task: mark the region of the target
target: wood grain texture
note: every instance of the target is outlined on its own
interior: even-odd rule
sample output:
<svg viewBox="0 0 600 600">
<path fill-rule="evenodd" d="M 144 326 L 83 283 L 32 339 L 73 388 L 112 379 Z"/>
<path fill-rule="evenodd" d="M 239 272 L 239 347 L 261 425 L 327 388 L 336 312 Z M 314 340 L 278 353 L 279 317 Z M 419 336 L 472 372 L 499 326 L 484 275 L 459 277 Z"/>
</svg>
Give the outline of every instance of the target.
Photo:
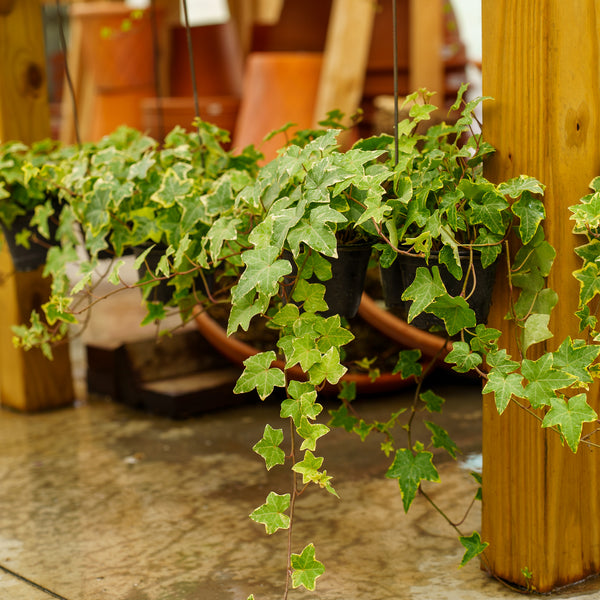
<svg viewBox="0 0 600 600">
<path fill-rule="evenodd" d="M 377 6 L 372 0 L 334 0 L 331 11 L 319 87 L 314 114 L 315 123 L 324 118 L 327 112 L 334 109 L 339 109 L 349 117 L 355 113 L 361 101 L 375 13 Z"/>
<path fill-rule="evenodd" d="M 445 89 L 444 78 L 444 65 L 442 57 L 442 52 L 444 41 L 444 5 L 443 0 L 411 0 L 409 9 L 410 21 L 410 89 L 413 91 L 424 88 L 436 93 L 443 99 Z"/>
<path fill-rule="evenodd" d="M 24 411 L 34 411 L 71 403 L 74 397 L 68 348 L 67 344 L 58 350 L 54 361 L 50 362 L 37 350 L 29 352 L 15 349 L 12 343 L 12 325 L 28 322 L 31 310 L 41 305 L 49 296 L 49 281 L 41 277 L 41 270 L 25 273 L 15 273 L 5 244 L 0 254 L 0 375 L 0 404 Z M 0 81 L 0 140 L 15 139 L 30 143 L 48 136 L 50 132 L 44 62 L 43 33 L 39 0 L 19 0 L 10 14 L 0 18 Z"/>
<path fill-rule="evenodd" d="M 597 32 L 600 25 L 597 4 L 594 0 L 576 0 L 566 3 L 561 0 L 483 0 L 483 94 L 495 98 L 484 106 L 484 136 L 498 151 L 488 166 L 487 176 L 496 182 L 521 173 L 535 176 L 547 186 L 545 201 L 547 216 L 545 228 L 547 238 L 558 252 L 548 284 L 561 296 L 550 326 L 556 337 L 547 344 L 553 350 L 567 335 L 577 336 L 576 306 L 578 285 L 571 274 L 579 265 L 572 249 L 582 242 L 574 237 L 567 207 L 588 191 L 588 184 L 600 171 L 600 147 L 597 142 L 600 131 L 598 72 L 600 61 Z M 484 398 L 483 467 L 484 471 L 482 537 L 491 544 L 486 554 L 495 574 L 512 582 L 526 584 L 521 570 L 526 567 L 533 573 L 533 584 L 542 593 L 600 572 L 600 508 L 597 500 L 600 459 L 600 451 L 581 446 L 577 456 L 561 446 L 555 433 L 544 432 L 530 415 L 511 407 L 499 418 L 491 398 Z M 511 329 L 503 319 L 508 307 L 506 271 L 499 272 L 489 324 L 503 330 L 503 343 L 512 355 L 518 355 Z M 597 386 L 590 394 L 590 403 L 600 413 Z"/>
</svg>

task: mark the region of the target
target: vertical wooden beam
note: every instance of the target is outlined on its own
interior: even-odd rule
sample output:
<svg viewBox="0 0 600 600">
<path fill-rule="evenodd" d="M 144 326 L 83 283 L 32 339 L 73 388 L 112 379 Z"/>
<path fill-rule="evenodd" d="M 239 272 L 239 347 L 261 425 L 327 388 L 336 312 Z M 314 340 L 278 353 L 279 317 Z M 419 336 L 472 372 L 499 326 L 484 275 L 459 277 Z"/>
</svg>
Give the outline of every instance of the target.
<svg viewBox="0 0 600 600">
<path fill-rule="evenodd" d="M 409 14 L 410 18 L 410 88 L 412 92 L 424 87 L 438 94 L 436 102 L 443 102 L 445 88 L 444 81 L 444 68 L 442 52 L 443 48 L 444 22 L 444 0 L 410 0 Z"/>
<path fill-rule="evenodd" d="M 371 0 L 334 0 L 331 11 L 325 48 L 325 52 L 314 114 L 315 123 L 324 118 L 329 110 L 339 109 L 349 117 L 356 112 L 361 100 L 376 8 L 376 3 Z"/>
<path fill-rule="evenodd" d="M 578 285 L 571 274 L 579 265 L 572 249 L 582 242 L 572 235 L 568 208 L 587 192 L 590 179 L 600 174 L 600 90 L 598 86 L 600 13 L 596 0 L 528 0 L 483 0 L 483 93 L 495 99 L 484 105 L 484 136 L 498 150 L 487 171 L 488 178 L 498 181 L 522 173 L 534 176 L 546 184 L 546 236 L 558 252 L 549 284 L 561 297 L 550 326 L 556 337 L 549 350 L 569 335 L 577 337 L 576 307 Z M 556 434 L 540 430 L 539 423 L 521 410 L 509 409 L 499 418 L 490 398 L 485 398 L 483 428 L 483 538 L 490 543 L 487 554 L 493 573 L 511 582 L 526 585 L 522 571 L 525 567 L 534 574 L 532 582 L 541 593 L 600 572 L 600 509 L 599 498 L 600 462 L 598 452 L 582 446 L 576 456 L 560 444 Z M 508 307 L 506 273 L 499 273 L 489 324 L 503 330 L 503 344 L 516 356 L 511 332 L 503 319 Z M 598 388 L 590 392 L 590 402 L 599 413 Z"/>
<path fill-rule="evenodd" d="M 24 411 L 45 409 L 73 402 L 73 393 L 68 346 L 64 345 L 56 351 L 54 362 L 50 362 L 38 351 L 27 352 L 15 349 L 12 343 L 11 325 L 28 322 L 31 309 L 40 306 L 49 295 L 49 281 L 41 277 L 41 270 L 25 273 L 15 273 L 5 244 L 0 254 L 0 350 L 0 403 Z M 19 0 L 8 14 L 0 17 L 0 133 L 0 140 L 19 140 L 29 143 L 47 137 L 50 131 L 44 60 L 43 32 L 39 0 Z"/>
</svg>

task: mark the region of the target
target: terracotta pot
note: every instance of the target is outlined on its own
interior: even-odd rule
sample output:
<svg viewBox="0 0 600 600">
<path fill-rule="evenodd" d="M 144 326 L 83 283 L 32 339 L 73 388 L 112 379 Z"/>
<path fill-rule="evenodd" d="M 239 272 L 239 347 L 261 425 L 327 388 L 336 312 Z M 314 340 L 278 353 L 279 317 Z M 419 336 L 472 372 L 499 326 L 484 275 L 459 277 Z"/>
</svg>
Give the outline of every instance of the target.
<svg viewBox="0 0 600 600">
<path fill-rule="evenodd" d="M 193 97 L 168 97 L 166 98 L 146 98 L 141 101 L 142 119 L 142 129 L 156 139 L 161 139 L 177 125 L 189 131 L 193 130 L 192 123 L 196 116 Z M 200 118 L 221 128 L 231 133 L 234 129 L 240 102 L 238 98 L 233 96 L 212 96 L 199 98 L 199 104 Z"/>
<path fill-rule="evenodd" d="M 103 92 L 153 86 L 155 81 L 154 48 L 150 10 L 142 12 L 141 18 L 134 18 L 134 11 L 125 4 L 107 1 L 72 4 L 70 10 L 70 18 L 74 21 L 79 21 L 82 34 L 82 50 L 85 67 L 92 70 L 95 83 L 99 90 Z M 125 24 L 131 24 L 126 30 Z"/>
<path fill-rule="evenodd" d="M 201 307 L 197 307 L 194 314 L 195 321 L 199 331 L 221 354 L 236 364 L 241 365 L 245 359 L 258 353 L 259 350 L 248 344 L 227 335 L 226 331 L 204 311 Z M 364 394 L 384 393 L 414 385 L 414 378 L 403 379 L 399 374 L 384 373 L 373 382 L 367 374 L 345 374 L 341 381 L 356 383 L 357 393 Z M 290 378 L 302 381 L 306 379 L 306 374 L 296 365 L 285 372 Z M 332 395 L 338 393 L 338 387 L 327 384 L 321 392 Z M 280 361 L 274 361 L 272 368 L 284 369 L 284 363 Z"/>
<path fill-rule="evenodd" d="M 250 144 L 255 144 L 265 155 L 267 161 L 275 158 L 285 139 L 281 133 L 265 143 L 263 139 L 267 134 L 289 122 L 297 124 L 292 130 L 313 127 L 313 114 L 317 94 L 323 54 L 317 53 L 289 52 L 250 53 L 247 61 L 242 98 L 233 141 L 234 148 L 240 149 Z"/>
</svg>

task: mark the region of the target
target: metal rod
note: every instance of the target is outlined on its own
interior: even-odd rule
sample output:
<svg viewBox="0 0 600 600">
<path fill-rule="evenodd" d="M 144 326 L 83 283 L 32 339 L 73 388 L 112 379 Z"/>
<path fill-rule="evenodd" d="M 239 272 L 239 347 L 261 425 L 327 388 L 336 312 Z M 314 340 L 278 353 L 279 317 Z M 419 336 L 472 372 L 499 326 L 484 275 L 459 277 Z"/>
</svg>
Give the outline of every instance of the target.
<svg viewBox="0 0 600 600">
<path fill-rule="evenodd" d="M 394 133 L 395 151 L 394 166 L 398 166 L 399 139 L 398 124 L 399 115 L 398 110 L 398 103 L 399 99 L 398 92 L 398 60 L 397 19 L 397 0 L 392 0 L 392 19 L 393 23 L 392 27 L 393 31 L 393 84 L 394 106 Z"/>
</svg>

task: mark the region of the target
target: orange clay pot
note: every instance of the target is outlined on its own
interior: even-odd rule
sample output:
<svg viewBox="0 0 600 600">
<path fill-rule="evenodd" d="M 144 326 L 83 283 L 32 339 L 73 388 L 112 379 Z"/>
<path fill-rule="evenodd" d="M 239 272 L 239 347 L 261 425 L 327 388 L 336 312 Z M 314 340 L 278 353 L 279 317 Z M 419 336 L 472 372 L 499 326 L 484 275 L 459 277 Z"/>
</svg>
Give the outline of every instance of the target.
<svg viewBox="0 0 600 600">
<path fill-rule="evenodd" d="M 267 161 L 277 157 L 277 151 L 285 142 L 284 134 L 279 134 L 269 141 L 261 141 L 268 133 L 290 122 L 297 124 L 291 131 L 313 126 L 313 115 L 317 93 L 322 62 L 322 53 L 286 52 L 266 52 L 264 53 L 252 53 L 248 56 L 244 78 L 242 99 L 233 141 L 233 147 L 239 150 L 250 144 L 256 145 L 265 155 Z"/>
</svg>

